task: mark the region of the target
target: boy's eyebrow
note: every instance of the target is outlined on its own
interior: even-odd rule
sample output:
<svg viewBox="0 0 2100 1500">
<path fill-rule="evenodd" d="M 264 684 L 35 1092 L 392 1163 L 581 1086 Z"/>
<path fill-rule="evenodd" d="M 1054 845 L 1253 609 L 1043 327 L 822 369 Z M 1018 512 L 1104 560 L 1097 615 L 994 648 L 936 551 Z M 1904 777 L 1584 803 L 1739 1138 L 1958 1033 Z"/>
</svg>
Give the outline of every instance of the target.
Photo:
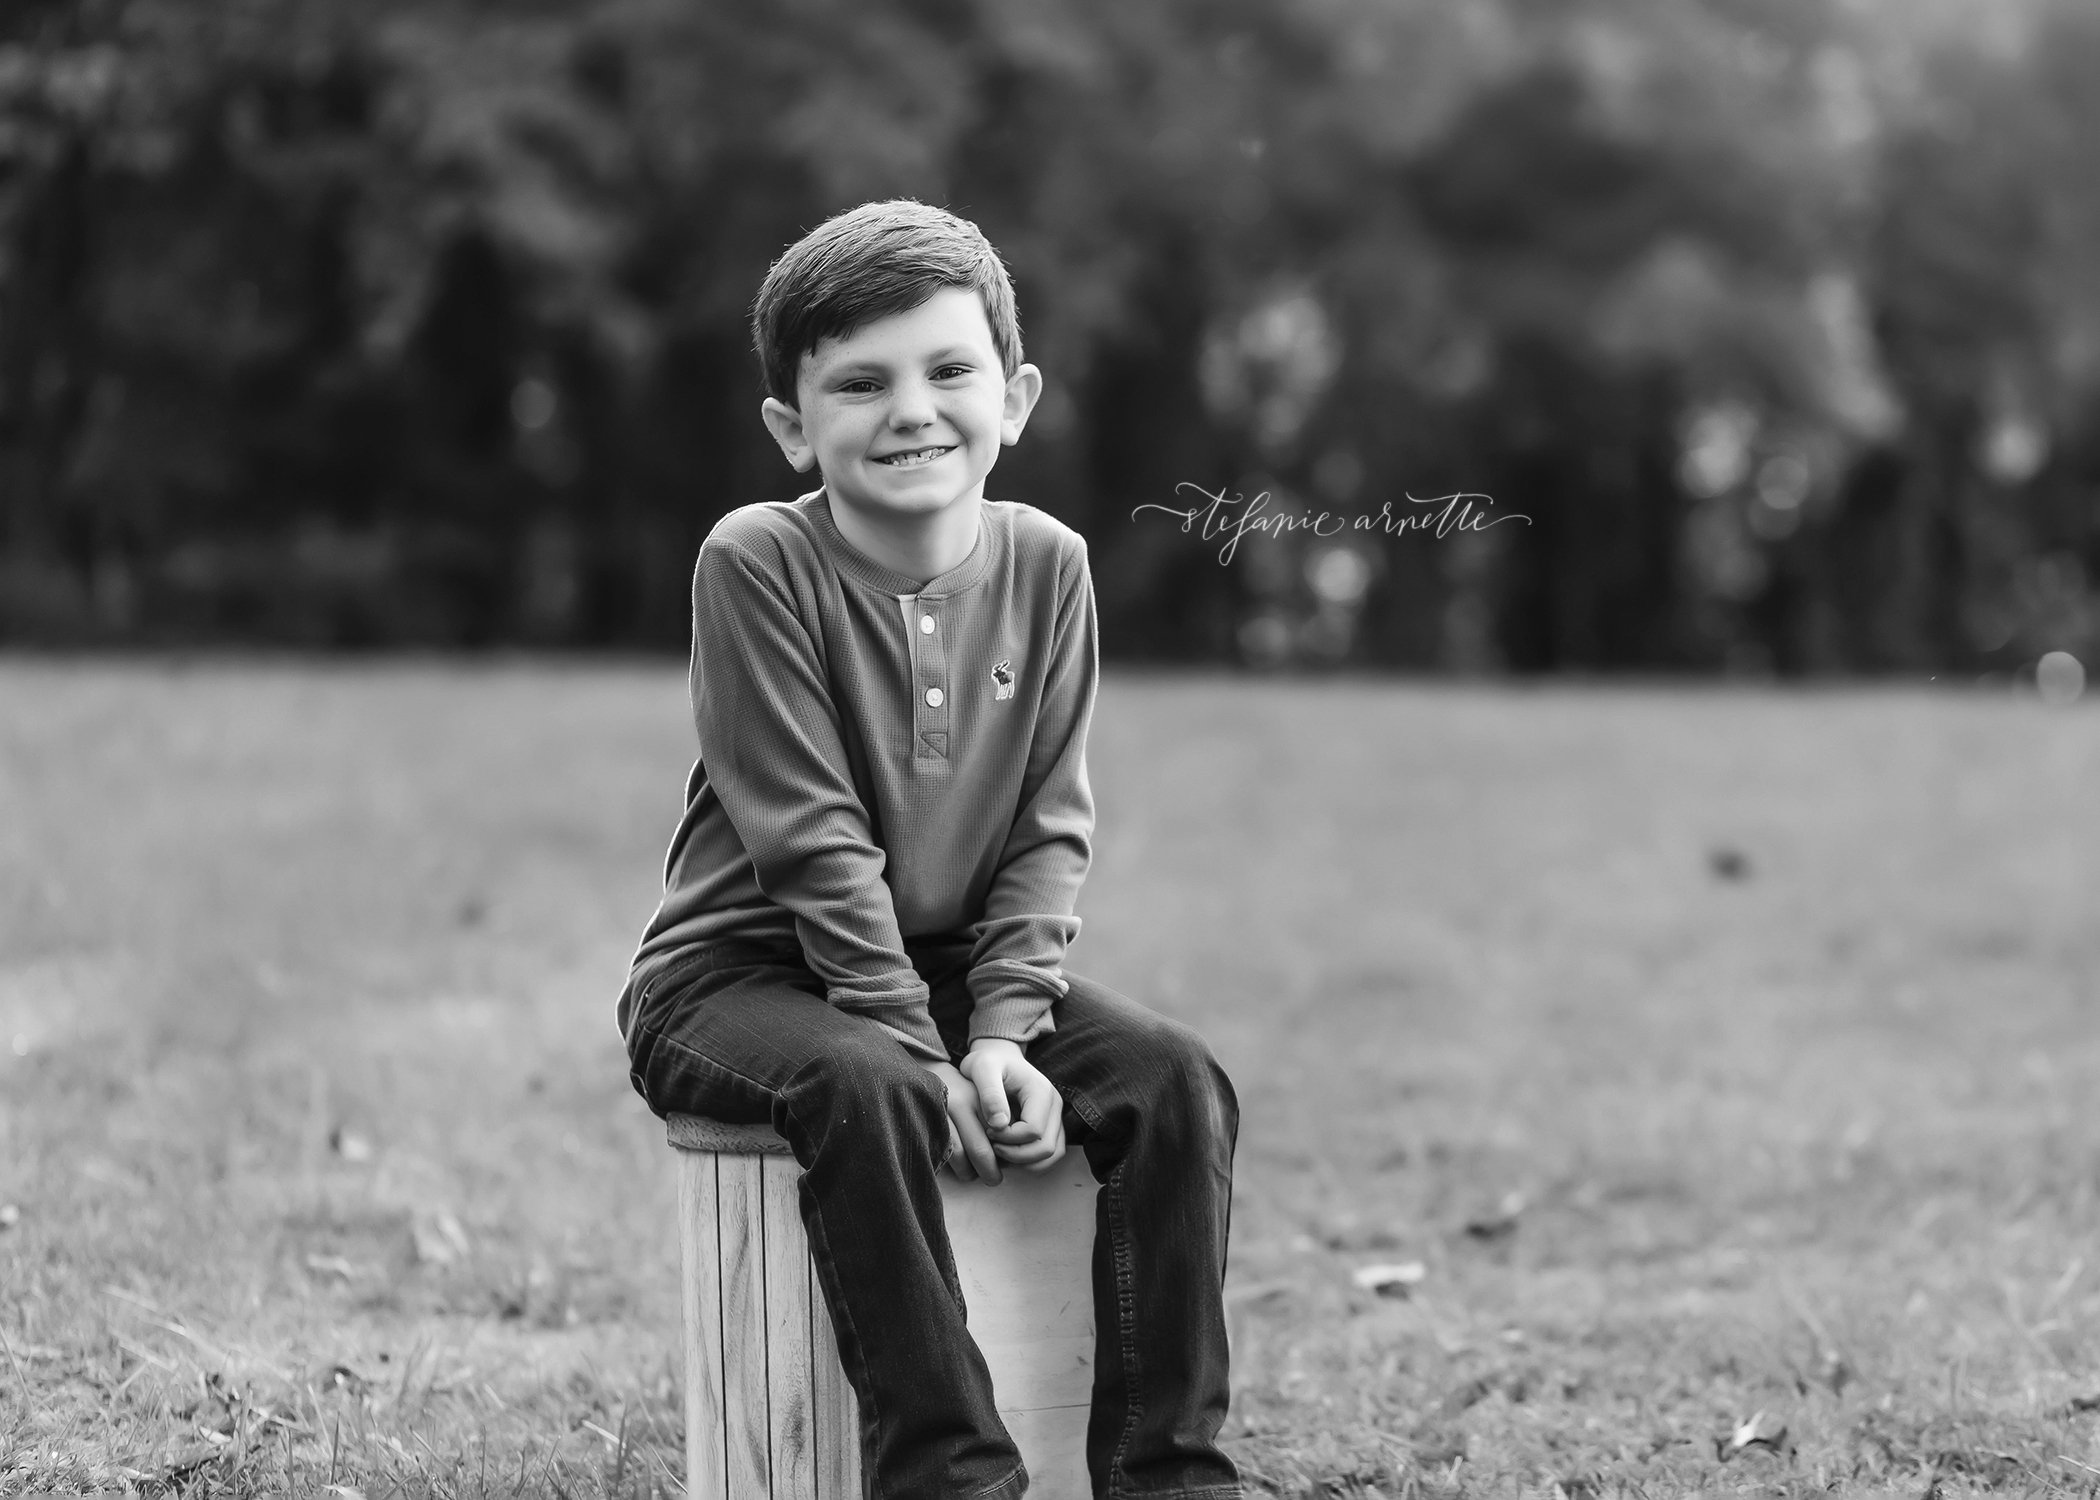
<svg viewBox="0 0 2100 1500">
<path fill-rule="evenodd" d="M 838 378 L 885 371 L 888 367 L 886 362 L 871 358 L 858 358 L 828 367 L 823 372 L 826 378 Z M 952 345 L 933 352 L 924 358 L 927 364 L 942 364 L 967 359 L 976 360 L 981 354 L 967 345 Z"/>
</svg>

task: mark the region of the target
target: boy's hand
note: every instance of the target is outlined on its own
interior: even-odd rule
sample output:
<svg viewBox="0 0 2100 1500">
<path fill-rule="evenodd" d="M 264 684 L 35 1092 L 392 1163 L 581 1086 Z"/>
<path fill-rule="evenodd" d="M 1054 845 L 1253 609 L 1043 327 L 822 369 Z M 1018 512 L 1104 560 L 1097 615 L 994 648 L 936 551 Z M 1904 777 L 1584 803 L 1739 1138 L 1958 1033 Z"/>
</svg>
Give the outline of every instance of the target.
<svg viewBox="0 0 2100 1500">
<path fill-rule="evenodd" d="M 983 1038 L 974 1044 L 960 1069 L 947 1062 L 923 1062 L 946 1086 L 950 1136 L 947 1163 L 962 1181 L 983 1180 L 996 1186 L 1002 1179 L 1001 1161 L 1040 1172 L 1060 1161 L 1065 1149 L 1061 1096 L 1047 1078 L 1026 1061 L 1020 1043 Z"/>
<path fill-rule="evenodd" d="M 1040 1173 L 1060 1160 L 1065 1150 L 1061 1096 L 1048 1078 L 1027 1061 L 1021 1044 L 1009 1040 L 985 1038 L 975 1041 L 959 1070 L 973 1087 L 985 1132 L 996 1159 Z M 995 1163 L 993 1171 L 978 1173 L 994 1184 L 1001 1180 Z"/>
<path fill-rule="evenodd" d="M 946 1061 L 933 1062 L 921 1058 L 922 1064 L 945 1084 L 949 1134 L 946 1163 L 960 1180 L 969 1181 L 982 1177 L 995 1184 L 1000 1180 L 998 1160 L 978 1112 L 977 1090 L 953 1064 Z"/>
</svg>

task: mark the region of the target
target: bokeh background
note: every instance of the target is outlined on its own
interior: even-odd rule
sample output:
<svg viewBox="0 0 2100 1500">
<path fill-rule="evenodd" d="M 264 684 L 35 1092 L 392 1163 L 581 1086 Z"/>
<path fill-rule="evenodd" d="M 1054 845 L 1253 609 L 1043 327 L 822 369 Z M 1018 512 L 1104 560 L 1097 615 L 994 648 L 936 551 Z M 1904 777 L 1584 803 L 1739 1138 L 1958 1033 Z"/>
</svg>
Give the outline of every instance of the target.
<svg viewBox="0 0 2100 1500">
<path fill-rule="evenodd" d="M 12 0 L 0 14 L 0 643 L 684 649 L 691 554 L 719 514 L 797 487 L 762 433 L 744 313 L 769 259 L 822 216 L 871 196 L 916 195 L 974 217 L 1009 258 L 1047 396 L 993 492 L 1048 508 L 1089 536 L 1110 656 L 1279 668 L 2016 676 L 2052 650 L 2100 660 L 2100 172 L 2100 10 L 2072 0 L 1764 0 L 1054 0 L 1018 7 L 951 1 Z M 1529 518 L 1462 535 L 1253 536 L 1230 563 L 1147 505 L 1188 505 L 1184 485 L 1350 516 L 1462 490 Z"/>
<path fill-rule="evenodd" d="M 693 552 L 726 510 L 801 488 L 761 430 L 745 309 L 770 259 L 828 213 L 874 196 L 913 194 L 974 217 L 1009 258 L 1046 397 L 992 490 L 1051 510 L 1089 537 L 1108 670 L 1088 756 L 1101 814 L 1074 967 L 1202 1030 L 1243 1102 L 1226 1297 L 1235 1346 L 1229 1447 L 1255 1494 L 1292 1500 L 1644 1495 L 2091 1497 L 2100 1468 L 2099 715 L 2078 698 L 2100 636 L 2100 0 L 0 0 L 0 1492 L 662 1499 L 684 1471 L 670 1153 L 627 1078 L 612 1007 L 651 909 L 694 748 L 684 672 Z M 1209 493 L 1271 520 L 1329 512 L 1347 527 L 1202 538 L 1171 517 Z M 1356 530 L 1461 492 L 1486 530 Z"/>
</svg>

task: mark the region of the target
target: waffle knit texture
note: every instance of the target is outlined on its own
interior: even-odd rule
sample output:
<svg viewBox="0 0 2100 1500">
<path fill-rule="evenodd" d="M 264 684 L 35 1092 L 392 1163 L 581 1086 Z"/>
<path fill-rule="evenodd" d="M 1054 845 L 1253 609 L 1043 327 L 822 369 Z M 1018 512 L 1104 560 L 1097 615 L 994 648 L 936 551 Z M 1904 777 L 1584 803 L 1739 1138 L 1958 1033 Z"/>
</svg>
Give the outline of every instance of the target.
<svg viewBox="0 0 2100 1500">
<path fill-rule="evenodd" d="M 903 940 L 942 936 L 972 943 L 970 1036 L 1026 1041 L 1051 1027 L 1050 1004 L 1065 992 L 1062 959 L 1080 924 L 1073 907 L 1090 860 L 1094 810 L 1085 765 L 1085 744 L 1099 677 L 1094 604 L 1084 540 L 1053 517 L 1022 503 L 983 501 L 976 546 L 959 566 L 923 584 L 872 561 L 843 539 L 821 489 L 796 501 L 750 505 L 724 516 L 702 545 L 695 572 L 691 698 L 700 747 L 666 863 L 666 892 L 638 950 L 618 1018 L 625 1034 L 637 992 L 696 948 L 729 938 L 796 940 L 832 1004 L 884 1026 L 922 1057 L 947 1057 Z"/>
</svg>

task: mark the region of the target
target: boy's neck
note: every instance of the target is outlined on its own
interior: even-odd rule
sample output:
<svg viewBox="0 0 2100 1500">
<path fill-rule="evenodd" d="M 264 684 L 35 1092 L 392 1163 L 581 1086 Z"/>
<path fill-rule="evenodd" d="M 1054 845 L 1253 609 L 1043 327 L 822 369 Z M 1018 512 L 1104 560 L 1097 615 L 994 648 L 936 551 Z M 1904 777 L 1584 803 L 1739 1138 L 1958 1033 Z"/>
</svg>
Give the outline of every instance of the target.
<svg viewBox="0 0 2100 1500">
<path fill-rule="evenodd" d="M 982 496 L 975 496 L 926 515 L 870 517 L 834 501 L 827 487 L 824 498 L 839 534 L 859 552 L 882 566 L 923 584 L 960 566 L 974 551 L 981 518 Z"/>
</svg>

